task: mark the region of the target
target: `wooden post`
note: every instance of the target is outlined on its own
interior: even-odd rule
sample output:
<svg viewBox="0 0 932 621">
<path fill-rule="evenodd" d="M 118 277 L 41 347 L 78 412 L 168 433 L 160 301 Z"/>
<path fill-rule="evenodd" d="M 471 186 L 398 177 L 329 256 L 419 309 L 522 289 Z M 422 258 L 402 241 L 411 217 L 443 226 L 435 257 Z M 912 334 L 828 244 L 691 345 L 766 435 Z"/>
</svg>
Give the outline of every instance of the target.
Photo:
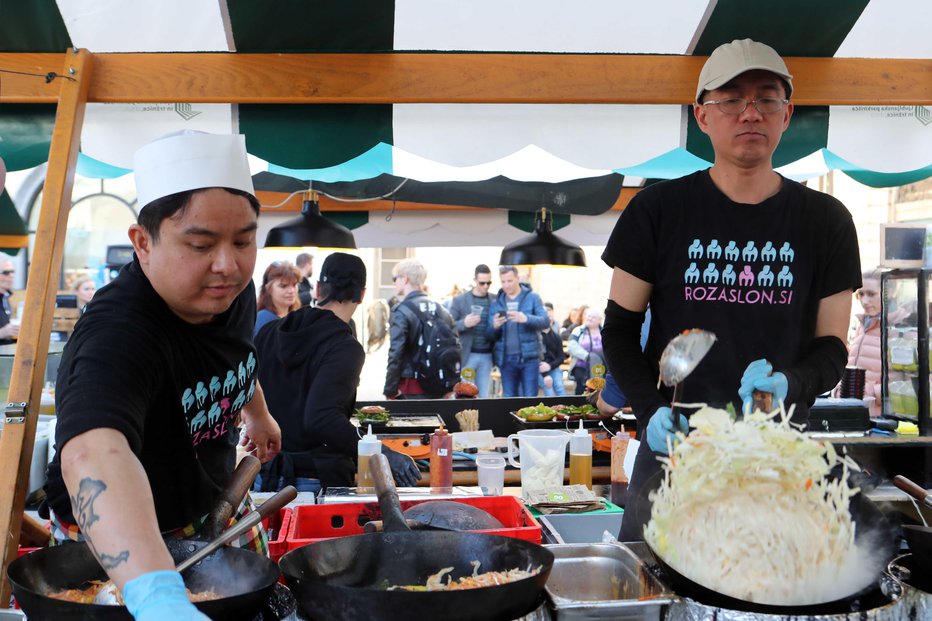
<svg viewBox="0 0 932 621">
<path fill-rule="evenodd" d="M 60 273 L 74 178 L 74 173 L 94 56 L 83 50 L 69 50 L 64 56 L 61 75 L 56 78 L 60 88 L 43 197 L 32 262 L 29 269 L 23 321 L 16 349 L 9 391 L 9 406 L 2 404 L 5 408 L 3 429 L 0 435 L 0 533 L 4 533 L 0 595 L 0 602 L 9 602 L 10 588 L 6 575 L 7 565 L 16 558 L 42 390 L 53 314 Z"/>
</svg>

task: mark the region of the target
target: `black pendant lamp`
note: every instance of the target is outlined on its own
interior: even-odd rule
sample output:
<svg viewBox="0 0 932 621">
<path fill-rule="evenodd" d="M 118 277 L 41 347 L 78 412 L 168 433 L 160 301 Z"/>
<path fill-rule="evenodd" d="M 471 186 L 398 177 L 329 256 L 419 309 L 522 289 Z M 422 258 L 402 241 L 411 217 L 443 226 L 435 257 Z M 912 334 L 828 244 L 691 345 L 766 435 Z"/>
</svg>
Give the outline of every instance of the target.
<svg viewBox="0 0 932 621">
<path fill-rule="evenodd" d="M 322 216 L 319 205 L 318 191 L 308 191 L 302 206 L 301 216 L 290 219 L 281 224 L 270 229 L 266 237 L 265 247 L 279 247 L 294 248 L 311 246 L 324 248 L 355 249 L 356 245 L 352 231 L 340 224 Z"/>
<path fill-rule="evenodd" d="M 581 267 L 586 267 L 585 255 L 580 246 L 567 241 L 553 233 L 552 226 L 552 219 L 546 209 L 541 209 L 536 213 L 534 233 L 509 244 L 503 248 L 500 259 L 500 265 L 551 265 Z"/>
</svg>

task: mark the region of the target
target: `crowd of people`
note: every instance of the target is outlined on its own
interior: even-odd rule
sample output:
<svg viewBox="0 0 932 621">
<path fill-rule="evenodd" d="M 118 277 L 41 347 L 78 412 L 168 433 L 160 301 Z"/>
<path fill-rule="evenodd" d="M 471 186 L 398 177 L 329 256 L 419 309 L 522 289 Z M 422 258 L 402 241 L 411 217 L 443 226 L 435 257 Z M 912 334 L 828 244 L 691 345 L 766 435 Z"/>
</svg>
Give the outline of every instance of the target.
<svg viewBox="0 0 932 621">
<path fill-rule="evenodd" d="M 543 301 L 527 282 L 522 282 L 515 266 L 499 266 L 495 283 L 491 268 L 483 263 L 475 267 L 472 286 L 441 301 L 427 295 L 427 269 L 419 259 L 409 258 L 396 264 L 391 275 L 396 294 L 388 302 L 387 328 L 389 347 L 383 392 L 386 399 L 440 398 L 451 391 L 453 385 L 465 377 L 477 387 L 478 397 L 509 396 L 564 395 L 567 383 L 575 384 L 575 394 L 581 394 L 594 365 L 603 365 L 600 312 L 585 305 L 572 309 L 561 325 L 554 317 L 554 304 Z M 293 263 L 276 260 L 265 269 L 259 287 L 255 336 L 270 322 L 305 307 L 319 307 L 318 294 L 310 285 L 313 256 L 302 252 Z M 436 326 L 448 327 L 447 341 L 428 353 Z M 426 367 L 432 365 L 447 375 L 438 381 Z"/>
</svg>

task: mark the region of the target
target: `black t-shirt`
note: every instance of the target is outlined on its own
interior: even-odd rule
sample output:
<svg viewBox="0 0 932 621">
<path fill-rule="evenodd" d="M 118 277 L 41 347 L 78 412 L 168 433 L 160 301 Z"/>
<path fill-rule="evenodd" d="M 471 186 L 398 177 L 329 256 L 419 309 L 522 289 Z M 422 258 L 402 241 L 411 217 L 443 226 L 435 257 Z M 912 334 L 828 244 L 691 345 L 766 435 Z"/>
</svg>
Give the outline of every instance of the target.
<svg viewBox="0 0 932 621">
<path fill-rule="evenodd" d="M 652 318 L 646 353 L 656 374 L 661 352 L 670 339 L 685 329 L 700 328 L 714 332 L 719 341 L 684 383 L 682 402 L 703 402 L 720 406 L 736 400 L 741 375 L 750 362 L 763 357 L 771 361 L 777 370 L 791 366 L 805 354 L 813 338 L 820 299 L 860 286 L 860 266 L 856 233 L 850 213 L 838 200 L 785 178 L 778 194 L 756 205 L 734 203 L 714 185 L 707 169 L 676 180 L 659 183 L 642 190 L 620 216 L 602 257 L 609 266 L 619 268 L 653 285 L 650 303 Z M 797 404 L 799 417 L 807 416 L 807 404 Z"/>
<path fill-rule="evenodd" d="M 160 298 L 134 259 L 113 282 L 99 290 L 78 323 L 63 352 L 56 385 L 56 448 L 61 449 L 69 439 L 97 427 L 113 428 L 124 434 L 146 471 L 152 489 L 160 528 L 164 531 L 186 526 L 209 512 L 232 471 L 238 434 L 234 422 L 242 406 L 250 401 L 255 390 L 256 358 L 251 336 L 256 315 L 256 293 L 252 282 L 234 301 L 231 307 L 210 324 L 193 325 L 177 317 Z M 50 467 L 46 488 L 49 505 L 62 519 L 74 523 L 57 452 Z"/>
</svg>

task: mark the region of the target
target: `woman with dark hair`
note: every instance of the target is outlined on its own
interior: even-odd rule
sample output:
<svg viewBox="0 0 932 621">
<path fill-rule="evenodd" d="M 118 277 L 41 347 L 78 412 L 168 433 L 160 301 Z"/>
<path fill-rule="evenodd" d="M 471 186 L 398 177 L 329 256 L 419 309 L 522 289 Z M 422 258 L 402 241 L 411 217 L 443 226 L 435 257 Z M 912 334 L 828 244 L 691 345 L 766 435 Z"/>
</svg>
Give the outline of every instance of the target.
<svg viewBox="0 0 932 621">
<path fill-rule="evenodd" d="M 281 320 L 274 321 L 255 338 L 260 379 L 271 413 L 283 430 L 283 451 L 264 467 L 256 485 L 257 491 L 276 491 L 287 485 L 295 485 L 300 491 L 317 492 L 323 487 L 352 487 L 358 439 L 357 429 L 349 420 L 355 408 L 356 392 L 365 359 L 363 347 L 353 335 L 348 323 L 365 295 L 367 274 L 363 261 L 358 256 L 337 252 L 327 256 L 321 268 L 317 285 L 318 307 L 302 307 Z M 414 486 L 421 476 L 413 459 L 383 446 L 382 451 L 388 459 L 396 484 L 407 487 Z"/>
<path fill-rule="evenodd" d="M 300 300 L 298 294 L 298 285 L 301 281 L 302 277 L 297 267 L 288 262 L 276 262 L 270 264 L 264 273 L 261 288 L 258 296 L 257 307 L 258 312 L 253 336 L 257 335 L 260 330 L 269 322 L 275 319 L 283 317 L 290 312 L 300 308 Z"/>
</svg>

